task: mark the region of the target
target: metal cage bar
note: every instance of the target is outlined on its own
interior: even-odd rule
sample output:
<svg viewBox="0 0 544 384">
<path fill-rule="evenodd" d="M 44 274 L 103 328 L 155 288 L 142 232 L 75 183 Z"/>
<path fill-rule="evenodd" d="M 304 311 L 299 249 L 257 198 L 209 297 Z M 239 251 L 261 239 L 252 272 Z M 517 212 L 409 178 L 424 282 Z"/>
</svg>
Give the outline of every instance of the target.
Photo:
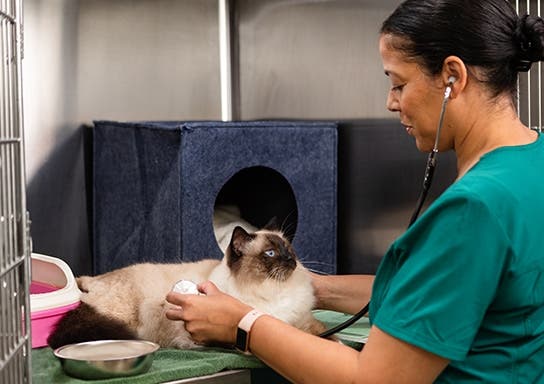
<svg viewBox="0 0 544 384">
<path fill-rule="evenodd" d="M 231 21 L 230 17 L 231 13 L 231 5 L 229 0 L 218 0 L 219 39 L 220 51 L 220 68 L 221 90 L 221 117 L 223 121 L 233 121 L 232 93 L 232 70 L 231 66 L 232 62 L 231 53 Z"/>
<path fill-rule="evenodd" d="M 26 210 L 25 189 L 22 87 L 21 65 L 23 48 L 23 0 L 0 0 L 0 170 L 0 383 L 31 383 L 31 348 L 29 287 L 30 283 L 30 249 L 29 222 Z"/>
<path fill-rule="evenodd" d="M 543 97 L 542 82 L 542 63 L 540 62 L 533 66 L 529 72 L 525 73 L 520 73 L 518 83 L 518 95 L 517 106 L 519 115 L 521 119 L 526 125 L 535 130 L 542 131 L 543 127 L 543 120 L 542 101 Z M 541 0 L 510 0 L 515 7 L 519 15 L 528 14 L 542 16 L 541 11 Z"/>
</svg>

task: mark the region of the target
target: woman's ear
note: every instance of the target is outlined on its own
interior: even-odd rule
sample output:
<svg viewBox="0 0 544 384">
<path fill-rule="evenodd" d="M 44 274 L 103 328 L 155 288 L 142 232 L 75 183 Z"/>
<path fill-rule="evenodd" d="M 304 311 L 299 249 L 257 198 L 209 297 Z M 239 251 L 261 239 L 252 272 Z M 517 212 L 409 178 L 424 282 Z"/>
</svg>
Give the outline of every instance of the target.
<svg viewBox="0 0 544 384">
<path fill-rule="evenodd" d="M 443 67 L 441 75 L 444 82 L 444 87 L 449 86 L 451 87 L 451 91 L 450 98 L 454 99 L 463 91 L 466 86 L 468 79 L 468 72 L 465 64 L 459 57 L 455 56 L 448 56 L 444 61 Z"/>
</svg>

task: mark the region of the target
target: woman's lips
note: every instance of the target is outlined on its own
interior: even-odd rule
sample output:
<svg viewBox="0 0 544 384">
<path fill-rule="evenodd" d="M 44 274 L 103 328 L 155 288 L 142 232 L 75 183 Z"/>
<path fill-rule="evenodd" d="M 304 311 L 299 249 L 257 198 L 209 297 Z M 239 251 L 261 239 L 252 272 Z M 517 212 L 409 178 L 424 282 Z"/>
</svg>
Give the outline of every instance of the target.
<svg viewBox="0 0 544 384">
<path fill-rule="evenodd" d="M 406 131 L 409 135 L 412 135 L 413 127 L 408 125 L 403 124 L 404 127 Z"/>
</svg>

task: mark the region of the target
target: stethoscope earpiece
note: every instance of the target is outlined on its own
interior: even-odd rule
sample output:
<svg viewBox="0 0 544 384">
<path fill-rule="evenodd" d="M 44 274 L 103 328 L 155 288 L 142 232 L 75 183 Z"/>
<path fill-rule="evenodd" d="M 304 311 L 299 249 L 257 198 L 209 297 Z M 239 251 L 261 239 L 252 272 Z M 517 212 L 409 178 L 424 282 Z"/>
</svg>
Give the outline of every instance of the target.
<svg viewBox="0 0 544 384">
<path fill-rule="evenodd" d="M 444 99 L 445 100 L 449 99 L 452 89 L 453 84 L 457 81 L 457 78 L 453 76 L 450 76 L 448 79 L 448 83 L 445 90 Z"/>
</svg>

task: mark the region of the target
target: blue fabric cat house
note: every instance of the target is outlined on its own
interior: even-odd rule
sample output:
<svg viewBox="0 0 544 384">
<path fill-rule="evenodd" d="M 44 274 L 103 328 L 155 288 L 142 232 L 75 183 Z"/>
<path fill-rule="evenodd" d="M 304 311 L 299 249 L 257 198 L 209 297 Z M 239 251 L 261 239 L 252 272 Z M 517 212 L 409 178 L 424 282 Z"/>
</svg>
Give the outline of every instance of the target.
<svg viewBox="0 0 544 384">
<path fill-rule="evenodd" d="M 207 258 L 221 258 L 222 254 L 215 238 L 212 221 L 214 209 L 218 204 L 230 204 L 239 206 L 243 218 L 259 228 L 274 217 L 287 234 L 294 235 L 293 245 L 300 259 L 310 268 L 333 274 L 336 270 L 337 126 L 331 122 L 269 121 L 237 122 L 127 122 L 95 121 L 94 125 L 93 154 L 93 235 L 94 273 L 101 273 L 137 262 L 165 262 L 192 261 Z"/>
</svg>

